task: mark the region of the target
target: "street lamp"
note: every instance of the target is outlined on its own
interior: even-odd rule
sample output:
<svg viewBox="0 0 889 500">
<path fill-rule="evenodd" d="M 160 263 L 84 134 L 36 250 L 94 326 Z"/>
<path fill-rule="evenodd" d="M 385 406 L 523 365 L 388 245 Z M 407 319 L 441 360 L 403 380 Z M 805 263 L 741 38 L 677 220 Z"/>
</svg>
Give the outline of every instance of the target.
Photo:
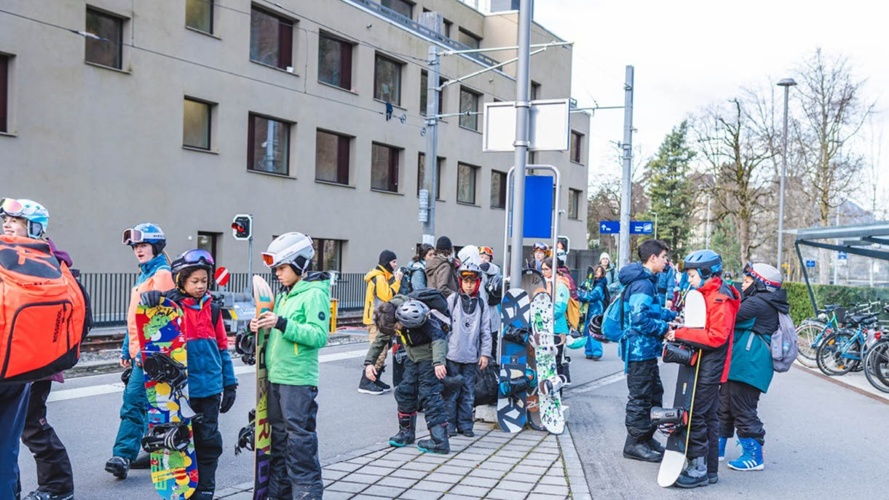
<svg viewBox="0 0 889 500">
<path fill-rule="evenodd" d="M 785 180 L 787 164 L 787 154 L 788 116 L 789 88 L 798 84 L 791 78 L 786 78 L 779 81 L 776 85 L 784 87 L 784 112 L 783 135 L 783 144 L 782 167 L 780 179 L 779 196 L 778 237 L 777 269 L 782 270 L 783 256 L 783 236 L 784 214 Z"/>
</svg>

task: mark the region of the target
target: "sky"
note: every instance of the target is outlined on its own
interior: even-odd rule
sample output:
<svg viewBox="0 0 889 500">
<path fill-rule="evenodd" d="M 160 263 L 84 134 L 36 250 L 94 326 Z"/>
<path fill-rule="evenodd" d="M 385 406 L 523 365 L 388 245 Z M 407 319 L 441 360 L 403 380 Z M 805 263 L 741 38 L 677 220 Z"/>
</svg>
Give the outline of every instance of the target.
<svg viewBox="0 0 889 500">
<path fill-rule="evenodd" d="M 685 0 L 674 2 L 648 0 L 535 0 L 535 21 L 565 40 L 575 42 L 572 93 L 581 106 L 623 106 L 626 65 L 634 65 L 634 149 L 644 160 L 653 155 L 668 132 L 685 118 L 712 103 L 723 102 L 739 95 L 742 87 L 765 87 L 783 78 L 797 76 L 793 71 L 820 46 L 826 54 L 847 57 L 854 80 L 866 80 L 862 96 L 876 103 L 876 115 L 872 121 L 875 135 L 882 133 L 880 164 L 884 172 L 879 185 L 889 191 L 889 121 L 883 126 L 889 106 L 889 46 L 886 42 L 887 22 L 872 3 L 859 0 L 830 1 L 770 0 L 748 0 L 744 2 Z M 590 155 L 590 179 L 602 173 L 618 175 L 613 144 L 622 141 L 624 110 L 598 110 L 591 120 Z"/>
</svg>

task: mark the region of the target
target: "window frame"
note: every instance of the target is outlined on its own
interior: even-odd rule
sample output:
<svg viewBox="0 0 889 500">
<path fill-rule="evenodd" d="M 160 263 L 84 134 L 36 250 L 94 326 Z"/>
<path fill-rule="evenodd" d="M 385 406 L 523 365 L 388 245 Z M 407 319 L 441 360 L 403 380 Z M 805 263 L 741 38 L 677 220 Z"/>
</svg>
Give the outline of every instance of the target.
<svg viewBox="0 0 889 500">
<path fill-rule="evenodd" d="M 401 105 L 401 97 L 403 85 L 403 71 L 405 64 L 402 62 L 378 52 L 376 52 L 374 62 L 374 89 L 373 91 L 374 99 L 383 102 L 387 102 L 400 107 Z M 383 98 L 383 93 L 381 88 L 378 89 L 379 78 L 379 69 L 378 64 L 380 60 L 397 66 L 397 95 L 397 99 L 391 99 L 387 100 Z M 390 90 L 389 94 L 391 98 L 393 93 Z"/>
<path fill-rule="evenodd" d="M 247 159 L 247 171 L 277 176 L 290 177 L 290 159 L 292 155 L 292 141 L 293 127 L 295 123 L 284 120 L 259 113 L 248 112 L 248 130 Z M 284 173 L 259 169 L 254 167 L 254 155 L 256 143 L 255 128 L 256 127 L 255 120 L 257 118 L 274 121 L 285 126 L 285 131 L 284 136 L 287 143 L 286 151 L 283 155 L 285 171 Z"/>
<path fill-rule="evenodd" d="M 214 35 L 215 7 L 215 0 L 185 0 L 186 7 L 185 24 L 187 28 L 198 32 L 210 35 Z M 209 7 L 209 29 L 205 30 L 200 27 L 189 24 L 189 4 L 194 2 L 202 3 Z"/>
<path fill-rule="evenodd" d="M 426 109 L 428 102 L 428 71 L 424 69 L 421 69 L 420 82 L 420 116 L 426 116 Z M 444 87 L 438 93 L 438 114 L 444 114 Z M 439 76 L 439 87 L 443 86 L 449 79 Z M 443 117 L 438 119 L 442 121 Z"/>
<path fill-rule="evenodd" d="M 328 271 L 333 270 L 339 273 L 342 269 L 342 264 L 343 246 L 349 240 L 342 240 L 330 238 L 312 238 L 315 255 L 312 261 L 312 269 L 316 271 Z M 333 252 L 335 255 L 336 267 L 333 269 L 322 269 L 325 260 L 330 260 L 325 258 L 325 244 L 328 242 L 332 242 L 334 247 Z"/>
<path fill-rule="evenodd" d="M 206 137 L 207 147 L 193 145 L 193 144 L 186 144 L 186 127 L 185 123 L 186 119 L 185 103 L 183 109 L 183 147 L 191 149 L 195 149 L 203 151 L 211 151 L 213 146 L 213 123 L 215 103 L 185 95 L 182 103 L 191 102 L 203 105 L 207 107 L 206 126 Z"/>
<path fill-rule="evenodd" d="M 10 67 L 13 56 L 5 53 L 0 53 L 0 133 L 9 133 L 10 125 L 10 90 L 12 86 L 11 81 L 11 74 Z"/>
<path fill-rule="evenodd" d="M 348 135 L 321 128 L 316 128 L 315 157 L 315 181 L 318 182 L 346 186 L 350 186 L 351 170 L 351 146 L 353 137 Z M 319 178 L 319 142 L 318 138 L 321 133 L 335 137 L 337 141 L 337 145 L 336 149 L 337 153 L 336 158 L 335 172 L 336 180 L 325 179 Z"/>
<path fill-rule="evenodd" d="M 506 209 L 507 189 L 507 181 L 508 173 L 502 171 L 491 169 L 491 209 Z M 493 201 L 494 195 L 494 181 L 495 175 L 500 175 L 500 180 L 498 184 L 499 195 L 496 206 Z"/>
<path fill-rule="evenodd" d="M 479 122 L 479 110 L 482 100 L 482 94 L 469 88 L 470 87 L 460 86 L 459 111 L 461 114 L 458 121 L 461 128 L 478 132 Z M 464 110 L 464 93 L 473 97 L 473 109 L 469 110 Z M 467 111 L 475 114 L 463 115 L 462 113 L 466 112 Z"/>
<path fill-rule="evenodd" d="M 417 189 L 417 196 L 419 197 L 420 190 L 423 188 L 423 183 L 425 172 L 425 152 L 418 152 L 417 172 L 418 176 Z M 444 169 L 446 158 L 439 156 L 437 159 L 437 169 L 436 174 L 438 178 L 437 185 L 436 201 L 446 201 L 441 197 L 442 187 L 442 173 Z M 420 164 L 421 157 L 423 161 L 423 170 L 421 173 Z"/>
<path fill-rule="evenodd" d="M 483 38 L 461 27 L 458 30 L 458 36 L 457 41 L 463 45 L 467 46 L 471 49 L 479 49 Z M 465 37 L 470 39 L 474 42 L 472 44 L 468 44 L 464 42 Z"/>
<path fill-rule="evenodd" d="M 392 11 L 409 19 L 413 20 L 413 15 L 416 4 L 412 2 L 405 0 L 388 0 L 389 4 L 396 3 L 406 6 L 408 9 L 408 14 L 406 15 L 397 9 L 390 6 L 383 5 L 387 0 L 381 0 L 380 5 Z"/>
<path fill-rule="evenodd" d="M 481 169 L 478 166 L 463 162 L 457 162 L 457 187 L 456 200 L 458 204 L 476 206 L 478 195 L 478 175 Z M 461 199 L 461 171 L 465 171 L 468 167 L 472 173 L 472 201 L 468 201 Z"/>
<path fill-rule="evenodd" d="M 324 84 L 352 92 L 353 83 L 352 78 L 354 43 L 327 33 L 323 31 L 319 31 L 318 56 L 318 81 Z M 339 45 L 339 70 L 341 82 L 339 84 L 322 79 L 322 42 L 323 38 Z"/>
<path fill-rule="evenodd" d="M 398 194 L 399 158 L 402 149 L 388 144 L 377 142 L 372 142 L 371 161 L 371 190 L 381 192 Z M 389 154 L 387 165 L 387 187 L 378 187 L 374 186 L 375 153 L 378 148 L 384 148 L 388 150 Z"/>
<path fill-rule="evenodd" d="M 570 150 L 570 160 L 574 163 L 583 165 L 582 157 L 583 153 L 583 140 L 584 134 L 571 129 L 570 134 L 569 152 Z"/>
<path fill-rule="evenodd" d="M 249 61 L 265 66 L 274 68 L 285 71 L 292 72 L 294 67 L 293 56 L 295 51 L 293 45 L 294 41 L 293 32 L 296 24 L 295 20 L 283 16 L 273 11 L 251 4 L 249 56 Z M 276 20 L 278 29 L 277 38 L 276 64 L 271 64 L 253 57 L 254 53 L 254 12 L 271 17 Z"/>
<path fill-rule="evenodd" d="M 569 187 L 568 194 L 568 200 L 567 215 L 568 219 L 575 220 L 580 220 L 580 200 L 582 196 L 582 191 L 570 188 Z M 572 209 L 574 213 L 572 216 Z M 574 198 L 572 201 L 572 197 Z"/>
<path fill-rule="evenodd" d="M 215 262 L 219 262 L 218 255 L 218 243 L 223 233 L 207 231 L 199 231 L 197 232 L 196 245 L 197 247 L 208 251 L 211 255 Z M 205 246 L 201 245 L 201 238 L 204 237 L 209 238 L 210 244 L 208 250 Z M 211 282 L 213 281 L 212 275 L 210 278 Z"/>
<path fill-rule="evenodd" d="M 97 40 L 91 37 L 84 37 L 84 62 L 91 65 L 123 71 L 123 50 L 124 28 L 127 19 L 119 15 L 87 5 L 86 8 L 85 26 L 84 30 L 102 38 Z M 90 15 L 108 19 L 116 22 L 115 36 L 110 37 L 103 33 L 92 33 L 87 26 L 88 24 Z M 103 43 L 112 43 L 118 45 L 115 54 L 113 64 L 106 64 L 102 61 L 90 59 L 90 55 L 91 49 L 100 51 Z"/>
</svg>

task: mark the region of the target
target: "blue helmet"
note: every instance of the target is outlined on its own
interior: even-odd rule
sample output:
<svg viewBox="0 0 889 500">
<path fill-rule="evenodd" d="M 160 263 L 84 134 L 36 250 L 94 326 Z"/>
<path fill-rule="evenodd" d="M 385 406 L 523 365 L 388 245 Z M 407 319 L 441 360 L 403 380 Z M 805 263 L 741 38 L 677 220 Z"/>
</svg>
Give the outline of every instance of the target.
<svg viewBox="0 0 889 500">
<path fill-rule="evenodd" d="M 26 199 L 19 199 L 7 198 L 0 201 L 0 215 L 22 218 L 28 221 L 27 226 L 27 231 L 30 238 L 37 239 L 41 238 L 47 230 L 49 218 L 49 212 L 44 206 L 32 200 Z"/>
<path fill-rule="evenodd" d="M 683 261 L 683 270 L 693 269 L 697 269 L 702 279 L 707 279 L 713 276 L 721 275 L 723 268 L 721 256 L 712 250 L 706 249 L 693 252 L 687 255 Z"/>
<path fill-rule="evenodd" d="M 126 245 L 133 246 L 140 243 L 148 243 L 152 246 L 154 255 L 160 255 L 166 245 L 166 239 L 165 235 L 160 227 L 152 223 L 141 223 L 131 228 L 123 231 L 122 239 L 122 243 Z"/>
</svg>

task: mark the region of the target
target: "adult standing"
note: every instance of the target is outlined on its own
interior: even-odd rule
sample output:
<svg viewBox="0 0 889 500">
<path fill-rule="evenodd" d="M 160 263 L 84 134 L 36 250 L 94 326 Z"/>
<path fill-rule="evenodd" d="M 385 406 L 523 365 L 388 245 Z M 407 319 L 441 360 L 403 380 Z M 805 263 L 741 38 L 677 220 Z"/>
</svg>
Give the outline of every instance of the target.
<svg viewBox="0 0 889 500">
<path fill-rule="evenodd" d="M 597 265 L 594 270 L 594 277 L 592 282 L 585 282 L 578 290 L 579 300 L 583 303 L 587 303 L 586 321 L 583 332 L 586 336 L 585 353 L 586 359 L 597 360 L 601 359 L 603 352 L 603 344 L 591 336 L 589 327 L 594 317 L 604 314 L 605 309 L 610 302 L 610 294 L 607 288 L 607 281 L 605 277 L 605 269 L 601 265 Z"/>
<path fill-rule="evenodd" d="M 374 310 L 382 303 L 388 302 L 396 294 L 400 292 L 403 274 L 397 266 L 397 256 L 393 251 L 386 249 L 379 254 L 378 264 L 365 275 L 364 279 L 367 284 L 364 309 L 363 322 L 368 328 L 369 341 L 371 345 L 380 332 L 373 321 Z M 392 389 L 382 381 L 382 374 L 385 369 L 385 364 L 388 350 L 383 350 L 374 364 L 377 373 L 376 382 L 367 378 L 363 369 L 357 392 L 366 394 L 379 395 Z"/>
<path fill-rule="evenodd" d="M 424 243 L 419 246 L 418 251 L 411 261 L 408 267 L 409 279 L 412 290 L 419 290 L 427 287 L 427 280 L 425 271 L 429 262 L 434 255 L 435 251 L 434 246 Z"/>
<path fill-rule="evenodd" d="M 439 290 L 446 297 L 459 292 L 456 279 L 456 269 L 453 256 L 453 246 L 451 240 L 446 236 L 442 236 L 437 239 L 435 249 L 435 253 L 431 260 L 427 264 L 426 272 L 427 282 L 427 287 Z"/>
<path fill-rule="evenodd" d="M 619 289 L 620 285 L 618 277 L 618 272 L 611 260 L 610 255 L 606 252 L 601 252 L 599 259 L 599 263 L 605 270 L 605 277 L 607 281 L 607 285 L 609 292 L 613 293 Z"/>
</svg>

